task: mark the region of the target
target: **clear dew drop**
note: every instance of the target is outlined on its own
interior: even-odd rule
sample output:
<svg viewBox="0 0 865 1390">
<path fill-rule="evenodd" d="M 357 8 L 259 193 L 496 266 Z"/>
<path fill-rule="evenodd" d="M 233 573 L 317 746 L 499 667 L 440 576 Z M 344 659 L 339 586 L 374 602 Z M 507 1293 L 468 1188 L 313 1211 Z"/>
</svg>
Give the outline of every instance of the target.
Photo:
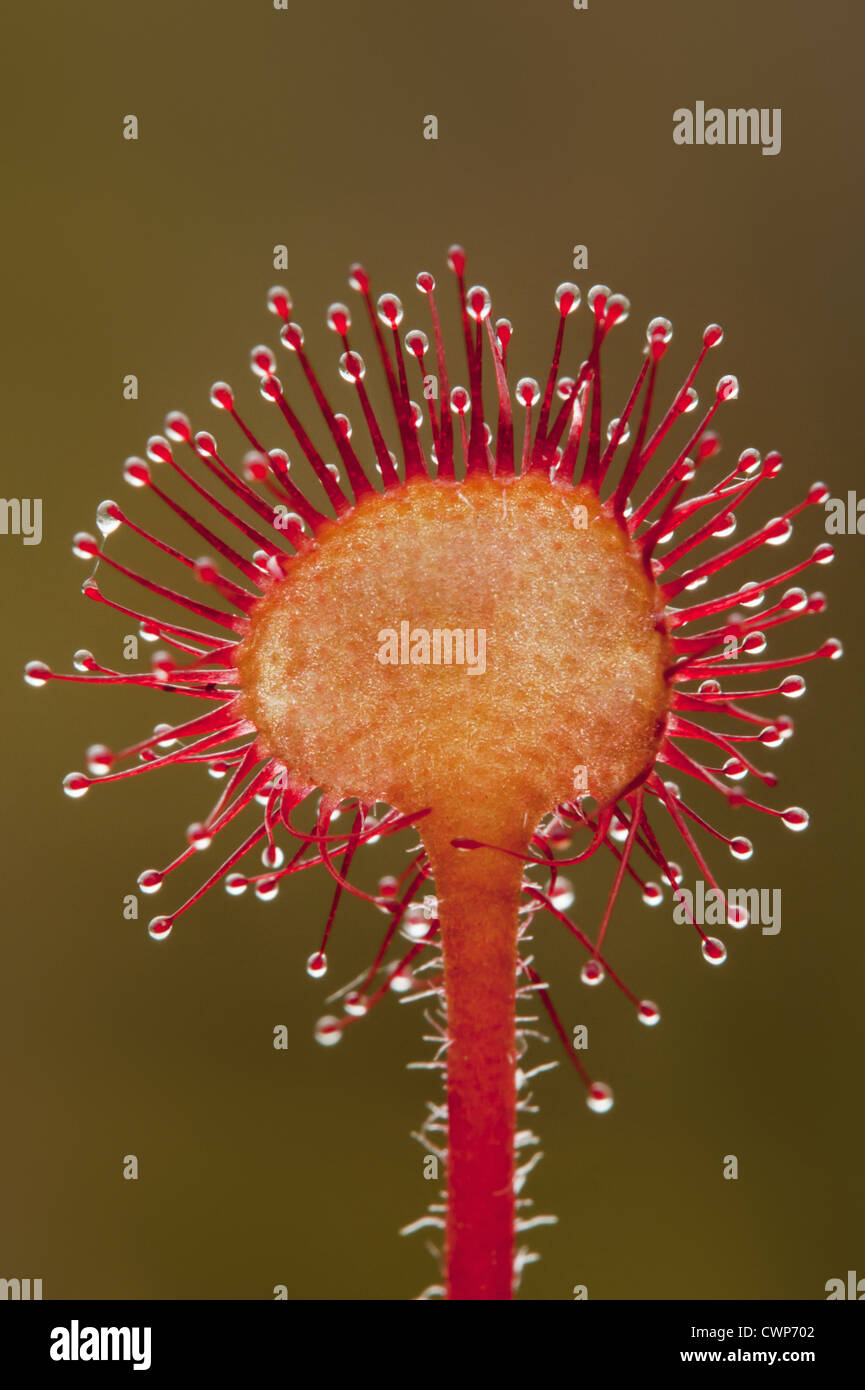
<svg viewBox="0 0 865 1390">
<path fill-rule="evenodd" d="M 299 351 L 304 345 L 304 333 L 300 324 L 296 322 L 289 322 L 280 331 L 280 340 L 287 349 L 294 352 Z M 273 369 L 267 375 L 273 377 Z"/>
<path fill-rule="evenodd" d="M 168 916 L 158 916 L 151 920 L 148 926 L 147 931 L 151 938 L 158 941 L 166 939 L 171 933 L 174 923 L 172 918 Z"/>
<path fill-rule="evenodd" d="M 173 656 L 165 650 L 154 652 L 149 663 L 153 673 L 159 680 L 167 681 L 176 669 L 176 663 Z"/>
<path fill-rule="evenodd" d="M 231 896 L 239 896 L 245 892 L 248 886 L 248 881 L 246 877 L 239 873 L 228 874 L 225 880 L 225 890 Z"/>
<path fill-rule="evenodd" d="M 261 378 L 259 386 L 259 393 L 263 399 L 273 402 L 279 399 L 282 393 L 281 381 L 277 375 L 270 376 Z"/>
<path fill-rule="evenodd" d="M 343 1005 L 345 1012 L 351 1017 L 363 1017 L 368 1011 L 368 1002 L 363 995 L 356 991 L 351 991 L 344 998 Z"/>
<path fill-rule="evenodd" d="M 799 698 L 805 693 L 806 687 L 806 681 L 800 676 L 789 676 L 782 681 L 779 688 L 781 694 L 788 698 Z"/>
<path fill-rule="evenodd" d="M 793 524 L 790 518 L 774 518 L 768 525 L 771 529 L 765 538 L 765 543 L 769 545 L 778 546 L 786 543 L 793 534 Z"/>
<path fill-rule="evenodd" d="M 416 356 L 421 357 L 427 352 L 429 345 L 429 341 L 427 335 L 421 330 L 414 329 L 409 332 L 405 335 L 405 345 L 407 350 Z"/>
<path fill-rule="evenodd" d="M 187 841 L 195 850 L 200 851 L 206 850 L 212 842 L 212 835 L 209 829 L 202 823 L 194 823 L 187 827 L 186 836 Z"/>
<path fill-rule="evenodd" d="M 716 389 L 717 398 L 723 402 L 737 398 L 739 394 L 739 384 L 737 378 L 731 374 L 723 377 L 718 381 Z"/>
<path fill-rule="evenodd" d="M 334 332 L 341 336 L 346 335 L 351 327 L 351 316 L 349 308 L 342 302 L 334 302 L 328 308 L 326 318 L 327 326 Z"/>
<path fill-rule="evenodd" d="M 292 308 L 292 300 L 288 291 L 282 286 L 274 286 L 269 289 L 267 296 L 267 305 L 270 312 L 284 319 L 289 316 Z"/>
<path fill-rule="evenodd" d="M 276 369 L 276 360 L 272 351 L 266 345 L 258 345 L 250 351 L 250 365 L 253 372 L 261 378 L 272 375 Z"/>
<path fill-rule="evenodd" d="M 596 986 L 602 983 L 605 977 L 605 972 L 603 967 L 599 961 L 595 960 L 589 960 L 582 967 L 580 977 L 583 983 L 589 986 Z"/>
<path fill-rule="evenodd" d="M 147 463 L 141 459 L 132 457 L 127 459 L 123 465 L 123 478 L 128 485 L 135 487 L 142 487 L 147 485 L 150 479 L 150 473 Z"/>
<path fill-rule="evenodd" d="M 719 965 L 725 962 L 727 957 L 727 950 L 723 943 L 718 938 L 712 937 L 707 937 L 702 940 L 701 947 L 704 959 L 710 964 L 715 965 Z"/>
<path fill-rule="evenodd" d="M 587 1093 L 586 1102 L 589 1109 L 598 1114 L 606 1113 L 612 1109 L 614 1102 L 613 1090 L 606 1084 L 601 1082 L 595 1082 L 590 1085 Z"/>
<path fill-rule="evenodd" d="M 781 746 L 784 741 L 784 735 L 777 725 L 768 726 L 762 730 L 758 736 L 762 745 L 768 748 L 773 749 Z"/>
<path fill-rule="evenodd" d="M 786 826 L 790 829 L 797 832 L 804 831 L 808 827 L 810 818 L 808 812 L 800 807 L 789 807 L 781 814 L 781 819 Z"/>
<path fill-rule="evenodd" d="M 572 282 L 562 282 L 555 291 L 555 306 L 563 316 L 569 315 L 577 309 L 581 300 L 581 293 L 578 287 Z"/>
<path fill-rule="evenodd" d="M 745 837 L 737 836 L 730 841 L 730 851 L 733 857 L 741 861 L 749 860 L 753 856 L 754 850 L 752 842 Z"/>
<path fill-rule="evenodd" d="M 781 604 L 784 609 L 794 613 L 800 613 L 805 611 L 808 606 L 808 596 L 805 590 L 800 587 L 795 587 L 785 591 L 781 600 Z"/>
<path fill-rule="evenodd" d="M 573 885 L 569 879 L 562 877 L 557 877 L 555 886 L 549 895 L 552 905 L 559 911 L 563 912 L 568 910 L 573 904 L 575 900 L 575 894 Z"/>
<path fill-rule="evenodd" d="M 230 386 L 224 382 L 220 381 L 213 384 L 210 390 L 209 396 L 211 404 L 218 409 L 231 409 L 233 406 L 233 394 Z"/>
<path fill-rule="evenodd" d="M 755 448 L 749 447 L 742 451 L 737 460 L 737 472 L 746 477 L 752 476 L 760 470 L 761 464 L 761 455 Z"/>
<path fill-rule="evenodd" d="M 418 941 L 426 938 L 430 925 L 430 920 L 423 905 L 419 903 L 411 903 L 407 909 L 401 927 L 401 935 L 412 941 Z"/>
<path fill-rule="evenodd" d="M 738 601 L 743 607 L 754 608 L 758 607 L 765 601 L 765 593 L 757 583 L 753 581 L 748 581 L 743 584 L 738 592 Z"/>
<path fill-rule="evenodd" d="M 93 559 L 98 557 L 99 551 L 98 543 L 94 537 L 88 533 L 80 532 L 75 534 L 72 545 L 73 553 L 79 559 Z"/>
<path fill-rule="evenodd" d="M 172 442 L 189 442 L 193 436 L 189 419 L 184 413 L 177 411 L 170 411 L 165 418 L 164 425 L 165 433 Z"/>
<path fill-rule="evenodd" d="M 517 383 L 515 390 L 516 397 L 524 407 L 534 406 L 540 399 L 540 386 L 535 378 L 523 377 Z"/>
<path fill-rule="evenodd" d="M 96 512 L 96 524 L 103 537 L 109 536 L 122 525 L 122 516 L 117 503 L 109 499 L 100 503 Z"/>
<path fill-rule="evenodd" d="M 146 452 L 150 461 L 162 464 L 171 463 L 174 458 L 168 441 L 159 435 L 153 435 L 146 442 Z"/>
<path fill-rule="evenodd" d="M 306 971 L 309 976 L 314 979 L 320 979 L 326 974 L 328 965 L 326 956 L 322 951 L 317 951 L 310 955 L 306 963 Z"/>
<path fill-rule="evenodd" d="M 544 832 L 544 836 L 548 844 L 555 849 L 565 849 L 571 846 L 573 836 L 570 828 L 565 822 L 554 816 Z"/>
<path fill-rule="evenodd" d="M 728 901 L 726 904 L 727 918 L 727 924 L 732 928 L 739 930 L 744 929 L 750 923 L 750 917 L 746 908 L 736 903 L 732 903 Z"/>
<path fill-rule="evenodd" d="M 466 312 L 478 325 L 486 318 L 490 318 L 490 311 L 492 307 L 492 302 L 489 291 L 482 285 L 473 285 L 466 295 Z"/>
<path fill-rule="evenodd" d="M 77 799 L 85 795 L 89 788 L 90 784 L 90 780 L 83 774 L 79 772 L 71 772 L 64 777 L 63 782 L 63 789 L 66 795 L 73 799 Z"/>
<path fill-rule="evenodd" d="M 712 529 L 712 536 L 716 539 L 725 539 L 734 534 L 737 528 L 737 519 L 733 513 L 727 513 L 718 519 Z"/>
<path fill-rule="evenodd" d="M 284 852 L 279 846 L 275 845 L 267 845 L 261 853 L 261 861 L 265 868 L 278 869 L 283 866 L 284 858 Z"/>
<path fill-rule="evenodd" d="M 618 293 L 610 296 L 607 301 L 606 310 L 608 319 L 617 324 L 624 323 L 628 318 L 631 306 L 630 301 L 626 296 Z"/>
<path fill-rule="evenodd" d="M 279 890 L 279 881 L 276 877 L 268 876 L 260 879 L 255 886 L 255 894 L 258 899 L 265 902 L 272 901 L 277 897 Z"/>
<path fill-rule="evenodd" d="M 401 324 L 403 317 L 403 307 L 399 298 L 391 293 L 383 293 L 377 301 L 377 313 L 381 322 L 387 326 L 393 328 L 397 327 Z"/>
<path fill-rule="evenodd" d="M 157 892 L 162 886 L 164 880 L 164 876 L 160 871 L 153 869 L 143 871 L 138 877 L 137 883 L 142 892 L 149 894 Z"/>
<path fill-rule="evenodd" d="M 194 445 L 196 450 L 201 457 L 214 457 L 217 450 L 217 445 L 214 437 L 210 432 L 204 431 L 198 431 L 194 438 Z"/>
<path fill-rule="evenodd" d="M 163 735 L 158 744 L 159 749 L 168 749 L 179 745 L 180 741 L 175 735 L 173 727 L 168 724 L 162 723 L 156 725 L 153 730 L 154 735 Z"/>
<path fill-rule="evenodd" d="M 270 461 L 276 468 L 285 472 L 290 472 L 291 468 L 291 462 L 284 450 L 276 448 L 269 451 L 267 456 Z M 336 416 L 337 422 L 345 417 Z"/>
<path fill-rule="evenodd" d="M 369 834 L 369 832 L 377 828 L 379 823 L 377 819 L 374 815 L 368 815 L 363 824 L 364 844 L 369 845 L 373 845 L 380 842 L 382 836 L 375 834 Z"/>
<path fill-rule="evenodd" d="M 347 351 L 339 358 L 339 371 L 342 378 L 347 382 L 354 384 L 363 379 L 366 370 L 363 358 L 357 353 L 353 351 Z"/>
<path fill-rule="evenodd" d="M 646 334 L 647 341 L 650 345 L 654 342 L 660 342 L 666 345 L 672 340 L 673 332 L 672 323 L 666 318 L 659 316 L 652 319 L 647 327 Z"/>
<path fill-rule="evenodd" d="M 723 773 L 729 780 L 740 781 L 746 778 L 748 774 L 748 769 L 738 758 L 730 758 L 723 764 Z"/>
<path fill-rule="evenodd" d="M 316 1025 L 314 1034 L 316 1042 L 323 1046 L 333 1046 L 341 1040 L 342 1030 L 338 1019 L 330 1015 L 326 1015 L 319 1019 Z"/>
<path fill-rule="evenodd" d="M 663 900 L 663 891 L 659 885 L 653 882 L 647 882 L 644 887 L 642 894 L 643 902 L 647 905 L 653 907 L 659 906 Z"/>
<path fill-rule="evenodd" d="M 51 677 L 51 670 L 46 663 L 39 661 L 30 661 L 25 667 L 24 676 L 26 683 L 33 687 L 39 688 L 45 685 Z"/>
<path fill-rule="evenodd" d="M 653 1001 L 645 1000 L 638 1005 L 638 1021 L 646 1027 L 654 1027 L 660 1020 L 661 1015 L 657 1005 Z"/>
<path fill-rule="evenodd" d="M 617 433 L 621 425 L 621 421 L 618 417 L 610 420 L 607 426 L 606 435 L 608 442 L 612 442 L 613 439 L 617 437 L 618 444 L 624 444 L 628 442 L 630 438 L 630 428 L 626 424 L 621 433 Z"/>
</svg>

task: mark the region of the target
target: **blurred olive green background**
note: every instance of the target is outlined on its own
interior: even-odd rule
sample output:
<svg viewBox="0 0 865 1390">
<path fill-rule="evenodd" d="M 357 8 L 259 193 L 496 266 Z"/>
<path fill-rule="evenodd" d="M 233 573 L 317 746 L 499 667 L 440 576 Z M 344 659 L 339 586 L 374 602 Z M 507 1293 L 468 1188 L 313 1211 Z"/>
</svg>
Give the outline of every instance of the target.
<svg viewBox="0 0 865 1390">
<path fill-rule="evenodd" d="M 620 410 L 652 315 L 669 315 L 678 330 L 662 378 L 673 393 L 709 320 L 727 329 L 701 387 L 732 369 L 743 389 L 721 416 L 727 467 L 747 444 L 782 450 L 787 467 L 746 513 L 754 524 L 792 504 L 815 477 L 839 495 L 861 486 L 862 273 L 861 20 L 850 3 L 594 0 L 579 14 L 569 2 L 292 4 L 287 12 L 250 0 L 90 2 L 7 14 L 3 493 L 45 499 L 42 546 L 3 536 L 3 899 L 0 1276 L 42 1277 L 45 1297 L 268 1298 L 279 1283 L 296 1299 L 408 1299 L 437 1277 L 422 1240 L 396 1235 L 432 1197 L 411 1132 L 438 1083 L 404 1064 L 426 1056 L 419 1009 L 388 1002 L 331 1051 L 311 1036 L 327 995 L 371 959 L 383 920 L 356 900 L 340 911 L 325 983 L 304 974 L 331 897 L 325 875 L 292 879 L 273 904 L 214 893 L 159 947 L 145 935 L 147 917 L 180 901 L 217 862 L 215 848 L 129 923 L 121 910 L 141 868 L 168 862 L 217 790 L 202 772 L 177 770 L 67 800 L 59 782 L 95 740 L 119 746 L 186 709 L 142 692 L 25 687 L 20 669 L 33 656 L 68 671 L 77 646 L 117 664 L 130 621 L 83 601 L 69 540 L 102 498 L 116 496 L 146 525 L 162 524 L 158 504 L 123 487 L 119 465 L 178 407 L 240 457 L 238 441 L 206 402 L 212 380 L 230 379 L 272 445 L 289 443 L 248 376 L 248 348 L 277 338 L 263 299 L 271 282 L 289 284 L 311 354 L 345 409 L 324 314 L 355 258 L 407 303 L 406 327 L 427 325 L 414 274 L 432 268 L 450 305 L 445 248 L 460 239 L 499 313 L 514 320 L 514 375 L 545 373 L 555 325 L 551 296 L 558 281 L 605 282 L 631 296 L 632 316 L 609 343 L 607 409 Z M 748 866 L 714 853 L 722 885 L 784 887 L 782 933 L 733 935 L 728 965 L 711 971 L 666 906 L 652 912 L 627 890 L 607 938 L 616 968 L 665 1015 L 649 1034 L 609 985 L 591 993 L 579 985 L 580 951 L 547 920 L 534 944 L 567 1026 L 589 1024 L 589 1067 L 616 1089 L 616 1110 L 594 1118 L 565 1066 L 537 1083 L 545 1158 L 526 1193 L 561 1223 L 529 1238 L 543 1259 L 526 1272 L 521 1297 L 560 1300 L 585 1283 L 591 1298 L 823 1298 L 825 1280 L 865 1266 L 863 1231 L 861 792 L 863 537 L 839 537 L 836 565 L 808 578 L 830 593 L 830 613 L 781 638 L 779 650 L 804 650 L 834 632 L 847 642 L 845 662 L 812 666 L 793 744 L 763 758 L 782 775 L 772 805 L 805 804 L 813 815 L 807 836 L 694 796 L 725 832 L 751 834 L 759 852 Z M 701 99 L 708 105 L 783 107 L 783 149 L 674 147 L 672 111 Z M 795 562 L 824 537 L 822 511 L 800 517 L 793 542 L 743 567 L 737 581 Z M 612 870 L 609 858 L 578 876 L 576 919 L 597 923 Z M 362 871 L 367 883 L 403 860 L 385 845 Z M 586 353 L 585 309 L 570 340 L 573 362 Z M 140 400 L 122 400 L 124 374 L 139 375 Z M 739 1182 L 721 1180 L 725 1154 L 739 1156 Z M 139 1181 L 122 1181 L 123 1155 L 140 1159 Z M 588 246 L 589 271 L 572 270 L 572 246 Z M 138 142 L 120 138 L 124 115 L 140 120 Z M 274 244 L 287 244 L 290 269 L 273 271 Z M 422 139 L 424 115 L 438 115 L 438 142 Z M 274 1025 L 288 1026 L 289 1051 L 272 1049 Z M 307 400 L 288 361 L 282 378 Z M 113 553 L 141 555 L 122 535 Z"/>
</svg>

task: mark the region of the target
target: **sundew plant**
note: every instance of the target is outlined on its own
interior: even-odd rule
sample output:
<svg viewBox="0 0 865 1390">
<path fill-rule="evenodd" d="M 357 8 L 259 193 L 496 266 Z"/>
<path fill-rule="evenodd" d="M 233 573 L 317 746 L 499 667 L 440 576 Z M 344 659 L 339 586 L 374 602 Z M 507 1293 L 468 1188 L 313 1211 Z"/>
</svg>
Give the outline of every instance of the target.
<svg viewBox="0 0 865 1390">
<path fill-rule="evenodd" d="M 300 488 L 288 453 L 257 438 L 227 383 L 213 385 L 210 403 L 228 419 L 226 442 L 172 412 L 141 458 L 126 459 L 125 482 L 152 495 L 189 529 L 189 552 L 170 546 L 113 499 L 97 507 L 97 535 L 78 533 L 74 551 L 95 566 L 84 596 L 139 622 L 142 637 L 158 644 L 148 668 L 134 675 L 111 670 L 82 649 L 67 676 L 30 662 L 27 681 L 130 685 L 189 696 L 189 716 L 117 751 L 98 744 L 64 783 L 67 794 L 180 764 L 204 765 L 221 783 L 220 794 L 171 864 L 141 873 L 141 891 L 170 897 L 174 870 L 219 840 L 218 865 L 185 904 L 173 901 L 148 924 L 152 939 L 164 944 L 211 888 L 275 899 L 286 878 L 314 867 L 333 879 L 333 904 L 306 969 L 318 981 L 339 952 L 329 939 L 341 898 L 354 892 L 386 917 L 386 930 L 366 976 L 339 990 L 315 1034 L 330 1047 L 391 993 L 421 1001 L 443 1090 L 430 1101 L 421 1139 L 444 1166 L 444 1193 L 415 1224 L 439 1239 L 440 1277 L 424 1294 L 456 1300 L 510 1300 L 531 1254 L 522 1234 L 539 1222 L 523 1189 L 538 1156 L 527 1042 L 540 1027 L 559 1036 L 596 1115 L 613 1106 L 611 1086 L 585 1072 L 526 941 L 542 915 L 573 937 L 588 987 L 608 979 L 645 1027 L 659 1023 L 659 1008 L 630 989 L 607 957 L 612 916 L 631 906 L 629 879 L 654 906 L 671 890 L 690 922 L 679 856 L 720 896 L 705 846 L 748 860 L 752 842 L 729 828 L 737 807 L 779 818 L 794 833 L 807 828 L 804 809 L 763 804 L 777 778 L 760 765 L 793 731 L 780 706 L 805 688 L 796 666 L 841 652 L 833 638 L 798 658 L 766 656 L 773 629 L 824 610 L 824 597 L 801 588 L 806 572 L 833 559 L 828 542 L 780 569 L 768 553 L 790 539 L 797 514 L 829 496 L 823 485 L 749 535 L 734 539 L 739 506 L 780 473 L 781 456 L 746 448 L 732 467 L 719 466 L 715 416 L 739 391 L 734 376 L 722 375 L 700 407 L 697 382 L 724 334 L 710 324 L 686 378 L 660 399 L 659 376 L 673 330 L 666 318 L 652 319 L 632 390 L 611 418 L 604 399 L 601 360 L 609 333 L 629 316 L 628 300 L 598 284 L 587 295 L 588 332 L 569 366 L 564 335 L 582 295 L 571 282 L 557 287 L 551 363 L 542 379 L 509 380 L 510 322 L 494 318 L 488 290 L 467 284 L 463 249 L 450 248 L 464 342 L 446 351 L 432 273 L 417 275 L 426 326 L 405 330 L 403 305 L 393 292 L 374 298 L 367 272 L 356 264 L 349 273 L 364 324 L 356 339 L 349 307 L 335 302 L 327 311 L 354 417 L 335 410 L 333 383 L 312 366 L 288 291 L 276 286 L 267 296 L 286 357 L 257 345 L 250 362 L 295 459 L 306 459 L 317 481 Z M 609 896 L 599 922 L 574 921 L 568 872 L 598 854 L 609 864 Z M 418 842 L 368 894 L 352 878 L 366 846 L 410 829 Z M 141 587 L 145 612 L 119 605 L 102 587 L 113 570 Z M 376 412 L 367 392 L 364 350 L 377 360 L 393 409 Z M 127 560 L 126 545 L 175 565 L 177 588 L 148 577 L 146 561 Z M 717 826 L 687 802 L 693 781 L 718 793 Z M 702 961 L 722 965 L 728 947 L 692 921 Z M 760 576 L 734 588 L 727 567 L 750 556 Z M 744 928 L 747 911 L 727 902 L 724 926 Z M 255 828 L 243 838 L 236 818 L 258 806 Z"/>
</svg>

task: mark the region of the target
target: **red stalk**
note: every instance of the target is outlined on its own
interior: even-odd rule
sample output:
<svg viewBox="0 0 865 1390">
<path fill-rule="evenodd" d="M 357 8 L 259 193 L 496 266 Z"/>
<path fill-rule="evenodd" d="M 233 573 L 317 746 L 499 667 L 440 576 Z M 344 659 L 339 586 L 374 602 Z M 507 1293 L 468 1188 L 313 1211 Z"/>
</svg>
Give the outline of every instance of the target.
<svg viewBox="0 0 865 1390">
<path fill-rule="evenodd" d="M 445 1283 L 450 1300 L 508 1300 L 512 1297 L 515 1211 L 514 1178 L 517 924 L 522 864 L 514 858 L 489 850 L 461 851 L 445 846 L 431 852 L 436 885 L 444 957 L 449 1046 L 447 1054 L 448 1140 L 448 1209 L 445 1257 Z"/>
</svg>

